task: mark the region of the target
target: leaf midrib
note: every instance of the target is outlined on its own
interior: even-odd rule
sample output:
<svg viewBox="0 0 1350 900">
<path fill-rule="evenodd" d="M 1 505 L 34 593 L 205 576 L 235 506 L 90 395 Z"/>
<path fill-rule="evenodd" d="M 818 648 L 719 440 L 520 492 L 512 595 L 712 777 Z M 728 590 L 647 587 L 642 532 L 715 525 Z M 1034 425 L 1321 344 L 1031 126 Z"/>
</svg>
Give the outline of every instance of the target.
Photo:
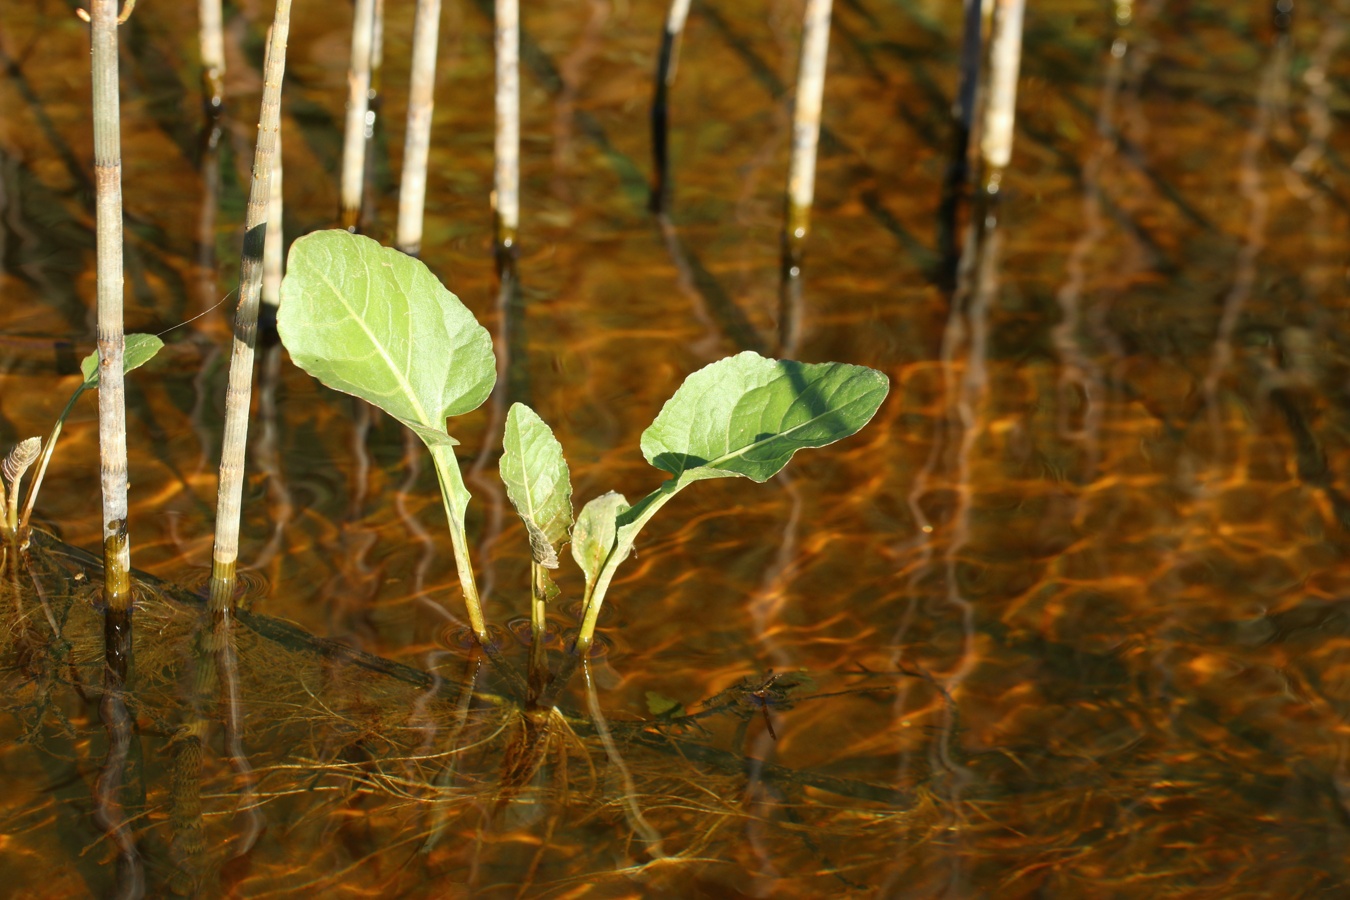
<svg viewBox="0 0 1350 900">
<path fill-rule="evenodd" d="M 419 423 L 428 427 L 435 427 L 407 378 L 400 372 L 373 331 L 367 326 L 365 320 L 348 302 L 342 291 L 329 278 L 327 272 L 320 270 L 319 275 L 349 314 L 367 336 L 398 382 L 402 387 L 420 417 Z M 366 300 L 368 309 L 370 300 L 370 290 L 372 278 L 368 270 L 366 280 Z"/>
<path fill-rule="evenodd" d="M 817 415 L 784 431 L 778 432 L 762 440 L 757 440 L 738 449 L 692 468 L 711 468 L 716 467 L 723 463 L 740 457 L 756 447 L 766 444 L 774 440 L 787 437 L 796 431 L 806 427 L 830 415 L 838 414 L 848 405 L 857 401 L 858 397 L 854 397 L 842 406 Z M 678 474 L 683 474 L 693 469 L 687 467 L 681 469 Z"/>
</svg>

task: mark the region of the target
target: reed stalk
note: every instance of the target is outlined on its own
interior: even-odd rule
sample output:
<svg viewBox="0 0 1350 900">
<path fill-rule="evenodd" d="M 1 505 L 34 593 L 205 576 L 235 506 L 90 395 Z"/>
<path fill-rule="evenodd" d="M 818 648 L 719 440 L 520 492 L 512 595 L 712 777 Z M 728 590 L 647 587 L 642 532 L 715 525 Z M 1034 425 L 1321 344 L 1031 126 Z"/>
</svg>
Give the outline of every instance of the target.
<svg viewBox="0 0 1350 900">
<path fill-rule="evenodd" d="M 492 197 L 496 257 L 499 271 L 505 269 L 516 255 L 519 223 L 519 46 L 520 42 L 518 0 L 496 0 L 494 22 L 496 67 L 496 90 L 495 97 L 496 129 L 494 151 L 494 187 Z"/>
<path fill-rule="evenodd" d="M 669 159 L 668 154 L 669 94 L 674 82 L 678 61 L 680 42 L 690 6 L 690 0 L 672 0 L 665 23 L 658 59 L 651 116 L 653 163 L 653 183 L 650 201 L 650 210 L 659 213 L 667 210 L 669 203 Z"/>
<path fill-rule="evenodd" d="M 365 168 L 365 159 L 369 129 L 369 109 L 375 4 L 375 0 L 356 0 L 353 20 L 351 54 L 348 80 L 349 86 L 344 142 L 340 197 L 342 227 L 355 232 L 360 222 Z"/>
<path fill-rule="evenodd" d="M 217 112 L 223 106 L 223 79 L 225 71 L 225 62 L 223 44 L 223 25 L 222 0 L 199 0 L 199 23 L 201 55 L 203 68 L 202 76 L 203 100 L 209 112 Z"/>
<path fill-rule="evenodd" d="M 236 315 L 226 399 L 226 418 L 218 490 L 215 538 L 210 585 L 210 608 L 216 615 L 232 609 L 238 550 L 238 542 L 245 452 L 252 387 L 252 374 L 262 276 L 264 243 L 273 162 L 279 129 L 280 99 L 291 5 L 290 0 L 278 0 L 272 33 L 266 52 L 263 97 L 247 212 L 239 282 L 239 303 Z"/>
<path fill-rule="evenodd" d="M 371 30 L 371 45 L 370 58 L 371 80 L 368 95 L 373 104 L 380 94 L 380 78 L 382 70 L 383 56 L 383 45 L 385 21 L 385 0 L 375 0 Z"/>
<path fill-rule="evenodd" d="M 991 13 L 991 0 L 964 0 L 959 82 L 952 106 L 952 135 L 950 155 L 944 178 L 938 218 L 938 247 L 941 255 L 940 284 L 949 291 L 954 289 L 959 261 L 957 217 L 962 201 L 965 197 L 970 173 L 970 143 L 976 124 L 976 113 L 980 91 L 985 29 L 987 14 Z"/>
<path fill-rule="evenodd" d="M 1019 73 L 1025 0 L 995 0 L 989 45 L 989 81 L 980 130 L 980 147 L 983 166 L 984 189 L 990 194 L 997 194 L 1002 173 L 1010 162 L 1014 135 L 1016 95 Z"/>
<path fill-rule="evenodd" d="M 267 218 L 263 254 L 263 277 L 260 301 L 273 309 L 273 317 L 280 302 L 280 287 L 283 275 L 284 259 L 282 164 L 282 140 L 278 121 L 275 150 L 272 155 Z"/>
<path fill-rule="evenodd" d="M 816 162 L 819 138 L 832 6 L 832 0 L 808 0 L 805 11 L 797 88 L 794 103 L 785 222 L 782 240 L 782 295 L 779 343 L 784 352 L 790 356 L 794 351 L 799 337 L 801 277 L 801 268 L 813 200 Z"/>
<path fill-rule="evenodd" d="M 415 256 L 419 254 L 422 239 L 431 125 L 434 106 L 434 93 L 441 0 L 418 0 L 415 12 L 411 80 L 402 176 L 399 199 L 396 245 L 402 252 Z"/>
<path fill-rule="evenodd" d="M 128 619 L 131 601 L 129 543 L 127 539 L 127 461 L 124 384 L 123 271 L 119 78 L 118 73 L 117 0 L 95 0 L 91 6 L 92 75 L 96 198 L 97 332 L 100 371 L 99 404 L 100 469 L 103 504 L 103 536 L 105 573 L 103 597 L 108 613 L 108 631 L 120 630 L 119 620 Z"/>
</svg>

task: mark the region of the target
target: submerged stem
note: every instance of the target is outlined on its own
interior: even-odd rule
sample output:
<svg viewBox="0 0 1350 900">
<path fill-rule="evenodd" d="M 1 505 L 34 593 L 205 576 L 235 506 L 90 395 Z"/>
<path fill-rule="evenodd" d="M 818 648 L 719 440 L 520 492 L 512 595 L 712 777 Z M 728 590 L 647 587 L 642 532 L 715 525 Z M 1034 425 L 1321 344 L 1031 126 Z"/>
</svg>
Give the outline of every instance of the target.
<svg viewBox="0 0 1350 900">
<path fill-rule="evenodd" d="M 216 528 L 210 587 L 210 608 L 218 611 L 232 607 L 237 556 L 245 453 L 252 388 L 252 373 L 263 265 L 263 254 L 273 156 L 276 150 L 280 113 L 280 96 L 289 26 L 291 0 L 278 0 L 273 28 L 266 55 L 264 89 L 241 261 L 239 295 L 226 400 L 226 420 L 218 490 Z"/>
</svg>

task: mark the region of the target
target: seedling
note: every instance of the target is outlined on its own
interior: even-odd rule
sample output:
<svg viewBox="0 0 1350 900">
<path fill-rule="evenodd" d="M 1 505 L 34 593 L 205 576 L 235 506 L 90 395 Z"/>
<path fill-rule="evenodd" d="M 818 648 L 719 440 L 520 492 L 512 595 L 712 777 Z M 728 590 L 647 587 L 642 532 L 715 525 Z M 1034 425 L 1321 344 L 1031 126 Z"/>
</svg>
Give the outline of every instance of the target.
<svg viewBox="0 0 1350 900">
<path fill-rule="evenodd" d="M 3 526 L 4 535 L 26 545 L 30 519 L 36 499 L 65 421 L 79 398 L 87 391 L 97 388 L 99 384 L 98 355 L 96 351 L 87 356 L 81 363 L 82 381 L 76 388 L 59 415 L 36 461 L 37 466 L 31 479 L 21 515 L 17 510 L 20 479 L 32 460 L 21 466 L 11 465 L 8 457 L 5 466 L 5 481 L 9 491 Z M 163 341 L 155 335 L 143 334 L 125 335 L 123 362 L 123 373 L 132 371 L 152 359 L 163 346 Z M 32 447 L 41 442 L 36 438 L 31 438 L 18 445 L 10 455 L 12 459 L 25 445 Z M 6 495 L 4 487 L 0 487 L 0 507 L 6 504 Z"/>
<path fill-rule="evenodd" d="M 836 363 L 811 364 L 771 359 L 748 351 L 716 362 L 689 376 L 641 437 L 641 449 L 648 462 L 672 477 L 631 507 L 622 494 L 608 492 L 589 501 L 573 524 L 569 472 L 560 445 L 545 422 L 527 406 L 514 404 L 507 417 L 501 473 L 508 495 L 525 524 L 531 543 L 531 616 L 537 660 L 547 604 L 558 593 L 548 572 L 559 565 L 561 544 L 570 538 L 573 558 L 586 578 L 584 614 L 575 649 L 580 657 L 590 648 L 600 610 L 619 565 L 629 556 L 640 529 L 679 492 L 697 480 L 743 476 L 762 484 L 783 468 L 797 450 L 824 446 L 856 433 L 872 418 L 889 390 L 887 376 L 866 367 Z M 490 337 L 465 306 L 418 260 L 359 236 L 336 230 L 306 235 L 291 247 L 277 328 L 295 363 L 326 385 L 368 401 L 408 425 L 428 445 L 438 476 L 471 626 L 482 642 L 487 633 L 468 553 L 463 521 L 469 499 L 446 427 L 446 418 L 473 410 L 488 397 L 496 377 Z"/>
</svg>

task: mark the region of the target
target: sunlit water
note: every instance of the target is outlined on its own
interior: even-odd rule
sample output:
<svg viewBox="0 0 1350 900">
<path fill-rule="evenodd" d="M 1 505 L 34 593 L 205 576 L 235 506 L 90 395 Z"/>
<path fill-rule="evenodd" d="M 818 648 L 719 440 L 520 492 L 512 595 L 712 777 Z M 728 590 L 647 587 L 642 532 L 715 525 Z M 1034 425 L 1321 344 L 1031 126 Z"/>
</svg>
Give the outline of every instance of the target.
<svg viewBox="0 0 1350 900">
<path fill-rule="evenodd" d="M 566 449 L 579 502 L 612 488 L 639 497 L 660 481 L 638 452 L 638 437 L 685 374 L 739 349 L 775 349 L 779 237 L 800 4 L 695 5 L 673 97 L 674 211 L 666 230 L 646 211 L 649 83 L 663 11 L 656 2 L 539 3 L 524 16 L 521 300 L 499 305 L 490 250 L 491 20 L 480 2 L 446 4 L 424 259 L 492 330 L 509 361 L 501 394 L 456 424 L 488 617 L 503 629 L 500 662 L 470 656 L 434 477 L 421 447 L 384 415 L 319 387 L 273 347 L 260 351 L 242 550 L 250 608 L 221 651 L 193 603 L 209 561 L 230 307 L 254 128 L 267 4 L 242 2 L 228 16 L 230 111 L 213 152 L 200 130 L 193 5 L 144 3 L 121 30 L 128 329 L 166 333 L 167 351 L 128 380 L 134 564 L 166 581 L 141 593 L 123 829 L 108 835 L 96 813 L 109 742 L 99 714 L 101 631 L 92 563 L 57 544 L 35 553 L 32 577 L 5 587 L 0 825 L 5 890 L 29 897 L 109 893 L 129 841 L 150 895 L 485 896 L 1325 896 L 1350 880 L 1350 563 L 1347 559 L 1350 370 L 1345 264 L 1350 238 L 1344 105 L 1349 21 L 1330 4 L 1299 6 L 1291 33 L 1277 41 L 1265 4 L 1135 2 L 1124 26 L 1099 2 L 1030 3 L 1015 153 L 993 229 L 966 256 L 953 293 L 938 221 L 961 4 L 870 0 L 836 4 L 821 156 L 797 357 L 868 364 L 890 374 L 893 392 L 870 427 L 841 445 L 803 454 L 767 485 L 719 479 L 686 491 L 647 527 L 600 620 L 606 650 L 543 718 L 521 715 L 514 622 L 528 614 L 528 542 L 495 481 L 501 410 L 523 399 L 549 420 Z M 87 30 L 63 3 L 0 11 L 1 446 L 48 430 L 92 345 L 93 245 Z M 287 236 L 333 224 L 349 23 L 345 5 L 296 3 L 283 120 Z M 87 397 L 67 425 L 38 514 L 69 546 L 98 546 L 95 403 Z M 393 231 L 412 5 L 391 3 L 366 232 L 387 242 Z M 573 630 L 581 578 L 564 568 L 555 628 Z"/>
</svg>

